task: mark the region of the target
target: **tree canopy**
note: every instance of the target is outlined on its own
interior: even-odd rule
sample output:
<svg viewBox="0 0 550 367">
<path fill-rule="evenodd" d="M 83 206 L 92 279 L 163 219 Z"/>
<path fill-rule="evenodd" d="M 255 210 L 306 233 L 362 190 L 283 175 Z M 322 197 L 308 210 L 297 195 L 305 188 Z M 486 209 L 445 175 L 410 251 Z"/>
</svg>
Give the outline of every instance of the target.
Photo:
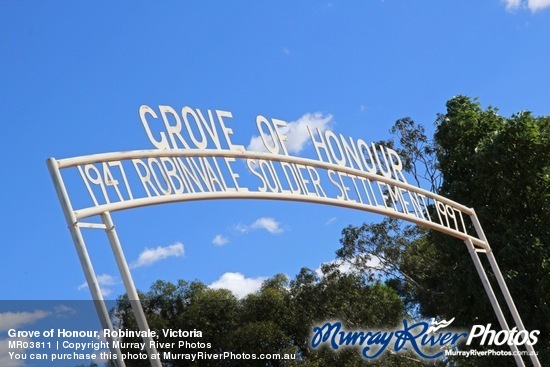
<svg viewBox="0 0 550 367">
<path fill-rule="evenodd" d="M 357 349 L 349 349 L 336 353 L 326 350 L 312 351 L 309 345 L 311 327 L 317 322 L 337 319 L 349 327 L 362 326 L 393 327 L 404 318 L 403 303 L 394 289 L 377 281 L 367 283 L 362 275 L 354 273 L 342 273 L 335 264 L 324 266 L 322 275 L 305 267 L 292 281 L 280 274 L 265 281 L 259 291 L 239 300 L 227 290 L 210 289 L 199 281 L 189 282 L 181 280 L 175 284 L 158 280 L 148 292 L 140 295 L 150 328 L 159 332 L 161 342 L 176 342 L 172 348 L 159 348 L 162 357 L 164 352 L 181 353 L 182 349 L 176 343 L 183 338 L 164 338 L 161 329 L 201 330 L 204 338 L 185 339 L 192 343 L 205 342 L 211 343 L 211 348 L 197 348 L 192 351 L 207 350 L 211 353 L 216 352 L 281 354 L 295 357 L 284 360 L 205 360 L 197 361 L 181 360 L 165 361 L 166 366 L 314 366 L 322 367 L 343 366 L 364 366 L 364 361 Z M 122 328 L 137 329 L 130 303 L 126 297 L 121 297 L 114 312 Z M 411 361 L 407 356 L 391 355 L 370 365 L 374 366 L 409 366 Z M 148 360 L 132 361 L 132 366 L 149 366 Z M 125 340 L 139 342 L 139 339 L 126 338 Z"/>
<path fill-rule="evenodd" d="M 475 209 L 527 330 L 540 330 L 541 337 L 535 347 L 544 366 L 550 359 L 550 117 L 535 117 L 532 113 L 524 111 L 509 117 L 500 116 L 494 107 L 482 108 L 477 100 L 457 95 L 446 103 L 447 111 L 436 118 L 436 129 L 433 140 L 427 138 L 422 127 L 409 118 L 398 120 L 392 130 L 397 138 L 384 143 L 397 147 L 406 164 L 406 168 L 417 180 L 443 196 Z M 353 259 L 377 255 L 387 264 L 383 270 L 389 284 L 395 288 L 410 309 L 425 317 L 456 318 L 455 324 L 470 327 L 475 324 L 497 323 L 493 311 L 468 252 L 461 241 L 441 234 L 409 226 L 392 219 L 385 219 L 382 223 L 348 227 L 343 231 L 342 246 L 337 253 L 341 259 Z M 511 358 L 470 358 L 459 365 L 515 365 Z"/>
</svg>

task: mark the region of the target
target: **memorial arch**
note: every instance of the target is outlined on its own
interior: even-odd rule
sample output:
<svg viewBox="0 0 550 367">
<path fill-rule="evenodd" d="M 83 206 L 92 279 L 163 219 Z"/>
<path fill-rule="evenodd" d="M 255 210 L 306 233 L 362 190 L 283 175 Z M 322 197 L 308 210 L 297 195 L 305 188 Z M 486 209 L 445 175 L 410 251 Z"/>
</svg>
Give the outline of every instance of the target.
<svg viewBox="0 0 550 367">
<path fill-rule="evenodd" d="M 159 106 L 159 115 L 149 106 L 141 106 L 140 115 L 148 137 L 157 149 L 98 154 L 62 159 L 49 158 L 47 164 L 103 328 L 113 329 L 85 243 L 82 230 L 86 228 L 105 230 L 129 299 L 141 331 L 148 331 L 148 325 L 123 251 L 111 216 L 112 212 L 159 204 L 202 200 L 251 199 L 294 201 L 336 206 L 375 213 L 404 220 L 458 238 L 464 242 L 471 256 L 502 329 L 511 330 L 481 262 L 480 256 L 486 256 L 513 319 L 514 326 L 521 331 L 525 328 L 474 209 L 408 183 L 403 173 L 400 157 L 392 149 L 337 135 L 330 130 L 321 131 L 307 127 L 318 159 L 291 156 L 285 146 L 284 121 L 257 116 L 256 123 L 266 152 L 248 151 L 242 146 L 231 143 L 233 130 L 226 125 L 233 114 L 225 111 L 203 112 L 187 107 L 182 108 L 181 115 L 169 106 Z M 88 193 L 87 203 L 74 208 L 62 173 L 70 171 L 80 179 L 81 190 Z M 517 346 L 510 344 L 517 366 L 525 366 Z M 541 366 L 532 346 L 526 345 L 533 366 Z M 144 334 L 148 355 L 157 354 L 156 348 L 148 343 L 152 338 Z M 155 134 L 151 127 L 153 122 L 162 123 L 165 131 Z M 111 350 L 117 354 L 120 367 L 125 365 L 119 350 Z M 160 360 L 150 358 L 152 366 L 161 366 Z M 196 122 L 194 129 L 190 127 L 190 121 Z M 99 217 L 100 221 L 88 220 Z"/>
</svg>

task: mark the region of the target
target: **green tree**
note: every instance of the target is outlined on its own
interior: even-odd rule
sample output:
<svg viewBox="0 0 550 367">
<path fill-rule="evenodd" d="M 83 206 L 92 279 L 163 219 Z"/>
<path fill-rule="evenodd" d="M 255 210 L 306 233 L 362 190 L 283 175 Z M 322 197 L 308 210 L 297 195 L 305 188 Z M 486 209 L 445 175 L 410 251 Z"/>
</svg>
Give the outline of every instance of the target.
<svg viewBox="0 0 550 367">
<path fill-rule="evenodd" d="M 492 107 L 483 110 L 477 101 L 460 95 L 448 101 L 446 114 L 439 116 L 436 122 L 435 140 L 438 147 L 439 168 L 444 179 L 439 191 L 443 195 L 475 209 L 527 329 L 542 331 L 536 347 L 542 364 L 550 363 L 550 224 L 550 117 L 534 117 L 530 112 L 521 112 L 508 118 L 499 115 L 497 109 Z M 447 268 L 457 266 L 466 271 L 467 276 L 454 278 L 445 287 L 446 294 L 464 299 L 464 290 L 480 295 L 468 300 L 469 308 L 458 302 L 450 302 L 445 312 L 461 312 L 463 320 L 473 324 L 478 319 L 489 320 L 493 313 L 486 296 L 482 297 L 480 282 L 469 283 L 467 279 L 476 277 L 472 266 L 466 267 L 469 258 L 458 252 L 459 245 L 458 241 L 435 234 L 434 241 L 442 252 L 450 247 L 452 252 L 440 259 L 440 265 Z"/>
<path fill-rule="evenodd" d="M 197 281 L 191 282 L 181 280 L 174 284 L 170 282 L 158 281 L 153 284 L 147 293 L 140 293 L 140 298 L 150 329 L 156 331 L 161 343 L 173 343 L 169 348 L 158 348 L 158 352 L 163 356 L 166 351 L 176 354 L 192 351 L 207 351 L 211 353 L 218 353 L 225 350 L 230 350 L 233 330 L 236 326 L 240 308 L 239 302 L 229 290 L 214 290 Z M 124 296 L 117 299 L 117 306 L 112 312 L 119 321 L 119 327 L 124 329 L 139 330 L 132 310 L 130 301 Z M 198 330 L 203 333 L 204 338 L 193 338 L 165 337 L 162 331 L 168 329 L 189 331 Z M 175 360 L 165 362 L 165 366 L 219 366 L 215 361 L 203 360 L 198 363 L 190 363 L 184 360 Z M 198 346 L 191 348 L 179 345 L 180 341 L 196 344 L 201 343 L 211 343 L 212 348 L 205 348 Z M 127 361 L 127 366 L 151 366 L 148 360 Z M 124 338 L 124 342 L 140 342 L 139 338 Z M 134 350 L 123 350 L 123 352 L 137 352 Z"/>
<path fill-rule="evenodd" d="M 350 365 L 361 365 L 365 362 L 357 350 L 346 350 L 335 353 L 331 350 L 312 351 L 309 346 L 310 340 L 311 326 L 320 324 L 328 320 L 338 320 L 348 329 L 393 328 L 403 320 L 404 312 L 403 305 L 395 291 L 379 282 L 365 282 L 365 278 L 359 274 L 341 272 L 335 264 L 327 264 L 322 269 L 322 277 L 305 267 L 291 283 L 290 288 L 294 316 L 291 335 L 302 356 L 310 363 L 317 366 Z"/>
<path fill-rule="evenodd" d="M 337 353 L 329 349 L 312 350 L 309 345 L 313 326 L 329 320 L 340 320 L 348 329 L 393 327 L 403 319 L 404 313 L 403 302 L 394 290 L 378 281 L 372 282 L 361 274 L 341 272 L 336 264 L 324 265 L 321 274 L 305 268 L 292 281 L 283 275 L 277 275 L 264 282 L 260 290 L 241 299 L 236 299 L 228 290 L 213 290 L 198 282 L 178 281 L 177 285 L 169 282 L 157 281 L 147 293 L 140 295 L 150 328 L 158 331 L 160 342 L 178 342 L 177 338 L 171 339 L 163 337 L 162 329 L 200 330 L 203 334 L 203 341 L 211 344 L 211 348 L 204 348 L 209 352 L 231 352 L 235 354 L 246 353 L 292 355 L 295 359 L 281 360 L 203 360 L 196 362 L 182 360 L 164 361 L 166 366 L 325 366 L 363 366 L 365 362 L 358 349 L 346 349 Z M 113 313 L 118 317 L 122 328 L 137 329 L 129 301 L 124 297 L 120 297 Z M 410 366 L 412 356 L 389 355 L 369 365 L 376 366 Z M 186 352 L 185 348 L 175 348 L 160 349 L 161 354 L 165 352 L 179 353 Z M 145 361 L 130 361 L 129 366 L 144 366 L 149 364 Z M 193 353 L 198 350 L 186 350 Z"/>
<path fill-rule="evenodd" d="M 444 196 L 475 209 L 500 266 L 527 329 L 542 331 L 536 349 L 543 365 L 550 361 L 550 317 L 550 144 L 550 117 L 534 117 L 531 113 L 523 112 L 508 118 L 499 115 L 497 108 L 482 109 L 477 101 L 463 96 L 457 96 L 447 102 L 447 111 L 436 119 L 436 131 L 433 142 L 425 136 L 424 129 L 409 118 L 398 120 L 392 130 L 398 137 L 397 141 L 387 141 L 386 145 L 395 146 L 404 159 L 404 167 L 420 183 Z M 339 257 L 353 262 L 361 270 L 365 271 L 366 257 L 375 256 L 381 259 L 382 270 L 388 281 L 402 296 L 409 310 L 428 317 L 456 318 L 455 325 L 469 326 L 481 323 L 498 324 L 468 252 L 461 241 L 441 234 L 414 228 L 392 219 L 387 219 L 380 223 L 347 228 L 343 231 L 342 246 L 337 253 Z M 514 365 L 513 360 L 500 357 L 495 359 L 484 358 L 459 361 L 459 365 L 492 366 Z"/>
</svg>

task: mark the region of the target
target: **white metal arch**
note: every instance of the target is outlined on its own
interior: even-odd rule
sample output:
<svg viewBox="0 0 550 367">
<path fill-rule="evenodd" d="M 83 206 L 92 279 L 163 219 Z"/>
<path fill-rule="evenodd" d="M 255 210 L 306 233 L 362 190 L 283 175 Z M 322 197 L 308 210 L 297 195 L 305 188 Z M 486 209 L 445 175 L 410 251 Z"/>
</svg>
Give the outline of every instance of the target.
<svg viewBox="0 0 550 367">
<path fill-rule="evenodd" d="M 352 168 L 315 160 L 284 155 L 244 151 L 222 150 L 174 149 L 172 150 L 144 150 L 98 154 L 57 160 L 53 158 L 48 159 L 47 164 L 68 225 L 103 327 L 108 330 L 112 328 L 95 273 L 85 245 L 81 231 L 82 227 L 103 228 L 106 232 L 129 298 L 141 330 L 148 330 L 148 326 L 123 252 L 110 213 L 116 211 L 151 205 L 188 201 L 230 199 L 260 199 L 308 202 L 342 207 L 370 212 L 401 219 L 459 238 L 465 242 L 503 331 L 511 329 L 508 325 L 479 257 L 479 253 L 487 254 L 488 259 L 518 330 L 525 330 L 525 328 L 474 210 L 439 195 L 398 180 Z M 309 196 L 278 192 L 241 191 L 198 192 L 144 197 L 121 201 L 104 203 L 74 210 L 61 174 L 62 169 L 100 163 L 155 158 L 169 158 L 173 157 L 207 157 L 264 160 L 275 162 L 283 162 L 339 172 L 395 187 L 430 198 L 434 203 L 441 203 L 466 216 L 475 230 L 477 236 L 470 235 L 462 222 L 462 228 L 442 219 L 437 220 L 415 215 L 383 205 L 371 205 L 328 197 Z M 516 345 L 510 345 L 518 366 L 525 366 Z M 531 344 L 526 346 L 534 366 L 541 366 Z M 103 224 L 86 223 L 81 220 L 99 215 Z M 160 367 L 160 360 L 150 358 L 151 365 Z M 157 353 L 155 347 L 148 348 L 149 355 Z M 124 366 L 120 351 L 114 350 L 119 356 L 120 365 Z M 152 339 L 144 337 L 147 347 Z"/>
</svg>

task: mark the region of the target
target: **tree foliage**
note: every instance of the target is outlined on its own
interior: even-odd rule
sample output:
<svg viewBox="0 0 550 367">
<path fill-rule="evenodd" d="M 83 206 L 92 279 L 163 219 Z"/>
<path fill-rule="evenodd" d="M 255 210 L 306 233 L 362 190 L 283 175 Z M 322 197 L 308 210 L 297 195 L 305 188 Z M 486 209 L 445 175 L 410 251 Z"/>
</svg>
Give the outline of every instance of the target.
<svg viewBox="0 0 550 367">
<path fill-rule="evenodd" d="M 397 121 L 392 131 L 398 138 L 384 143 L 398 149 L 404 160 L 404 167 L 418 182 L 455 201 L 475 209 L 527 329 L 541 331 L 539 341 L 535 347 L 543 365 L 550 363 L 550 117 L 536 117 L 528 112 L 521 112 L 508 118 L 499 115 L 497 109 L 492 107 L 482 109 L 477 101 L 464 96 L 457 96 L 448 101 L 446 113 L 438 116 L 433 142 L 427 138 L 423 127 L 408 118 Z M 428 317 L 456 318 L 455 325 L 469 327 L 475 324 L 498 324 L 470 256 L 463 243 L 457 239 L 409 226 L 392 219 L 386 219 L 381 223 L 346 228 L 343 232 L 342 246 L 337 253 L 341 259 L 352 259 L 376 256 L 382 260 L 384 275 L 405 301 L 409 309 Z M 458 365 L 515 365 L 512 359 L 498 358 L 464 359 Z M 494 280 L 490 270 L 489 277 Z"/>
<path fill-rule="evenodd" d="M 176 353 L 204 350 L 210 353 L 218 352 L 249 353 L 275 353 L 297 356 L 289 360 L 203 360 L 196 362 L 181 360 L 166 361 L 165 366 L 316 366 L 320 367 L 345 366 L 363 366 L 365 362 L 356 348 L 337 352 L 326 350 L 312 350 L 309 345 L 312 326 L 327 320 L 339 320 L 348 328 L 369 327 L 392 327 L 402 320 L 404 313 L 403 304 L 397 293 L 391 288 L 379 282 L 368 282 L 361 274 L 341 272 L 335 264 L 325 265 L 321 274 L 305 268 L 292 280 L 283 275 L 277 275 L 266 281 L 258 292 L 237 300 L 228 290 L 214 290 L 197 281 L 193 282 L 179 281 L 175 284 L 158 280 L 147 293 L 140 295 L 150 328 L 159 332 L 161 342 L 175 342 L 183 338 L 169 339 L 162 337 L 161 329 L 201 330 L 204 338 L 184 339 L 190 342 L 211 342 L 211 348 L 195 349 L 178 348 L 158 349 L 161 354 L 169 351 Z M 120 297 L 113 312 L 122 328 L 137 329 L 130 302 L 124 297 Z M 402 356 L 391 355 L 370 365 L 374 366 L 409 366 L 412 360 Z M 133 366 L 148 366 L 148 361 L 132 361 Z M 125 341 L 138 341 L 127 337 Z"/>
</svg>

